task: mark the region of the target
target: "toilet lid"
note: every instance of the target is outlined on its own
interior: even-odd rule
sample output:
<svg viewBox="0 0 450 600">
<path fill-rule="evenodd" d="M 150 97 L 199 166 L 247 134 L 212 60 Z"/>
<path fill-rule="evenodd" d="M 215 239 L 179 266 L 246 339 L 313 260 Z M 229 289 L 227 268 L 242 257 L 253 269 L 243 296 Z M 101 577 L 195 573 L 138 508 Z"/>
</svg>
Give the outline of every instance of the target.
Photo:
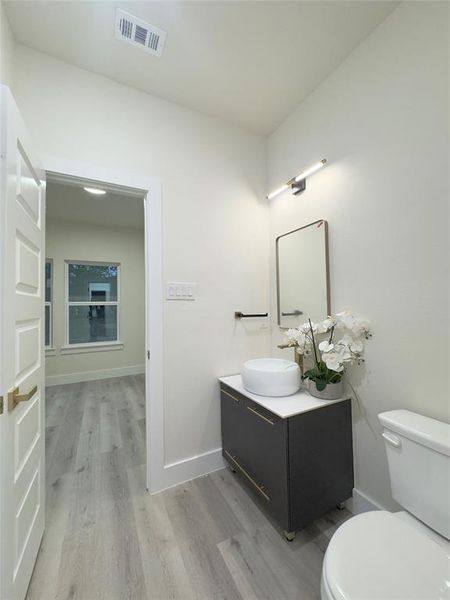
<svg viewBox="0 0 450 600">
<path fill-rule="evenodd" d="M 355 516 L 343 524 L 334 534 L 326 552 L 324 564 L 324 579 L 335 600 L 415 600 L 442 600 L 450 598 L 450 557 L 448 548 L 443 547 L 425 534 L 398 518 L 394 514 L 384 511 L 374 511 Z"/>
</svg>

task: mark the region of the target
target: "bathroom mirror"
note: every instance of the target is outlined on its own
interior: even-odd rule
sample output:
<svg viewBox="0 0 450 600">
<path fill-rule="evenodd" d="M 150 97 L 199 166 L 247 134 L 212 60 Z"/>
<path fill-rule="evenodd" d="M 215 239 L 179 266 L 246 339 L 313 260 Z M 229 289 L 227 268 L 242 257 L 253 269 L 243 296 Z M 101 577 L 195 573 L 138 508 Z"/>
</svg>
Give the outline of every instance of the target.
<svg viewBox="0 0 450 600">
<path fill-rule="evenodd" d="M 330 305 L 328 253 L 328 230 L 327 221 L 320 220 L 280 236 L 276 239 L 278 312 L 278 323 L 280 327 L 285 328 L 295 327 L 311 318 L 312 321 L 322 320 L 331 312 Z"/>
</svg>

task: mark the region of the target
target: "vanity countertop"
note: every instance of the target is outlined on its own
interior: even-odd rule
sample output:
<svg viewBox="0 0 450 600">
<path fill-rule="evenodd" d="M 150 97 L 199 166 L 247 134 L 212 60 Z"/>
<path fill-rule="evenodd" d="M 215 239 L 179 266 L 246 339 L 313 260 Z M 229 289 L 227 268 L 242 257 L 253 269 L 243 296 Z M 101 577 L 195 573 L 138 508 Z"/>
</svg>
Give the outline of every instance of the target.
<svg viewBox="0 0 450 600">
<path fill-rule="evenodd" d="M 289 396 L 279 397 L 268 397 L 254 394 L 246 390 L 243 385 L 241 375 L 239 374 L 219 378 L 219 381 L 252 400 L 276 415 L 282 418 L 286 418 L 321 408 L 328 405 L 338 403 L 348 399 L 347 397 L 331 401 L 318 399 L 312 396 L 305 390 L 301 389 L 296 393 Z"/>
</svg>

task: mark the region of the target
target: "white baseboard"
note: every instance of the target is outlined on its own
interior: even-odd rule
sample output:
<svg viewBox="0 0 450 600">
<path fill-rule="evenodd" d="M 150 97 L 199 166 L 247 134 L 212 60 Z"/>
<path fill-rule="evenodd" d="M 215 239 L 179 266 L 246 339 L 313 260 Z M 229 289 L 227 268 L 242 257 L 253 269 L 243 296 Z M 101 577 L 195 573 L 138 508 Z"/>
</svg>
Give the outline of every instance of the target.
<svg viewBox="0 0 450 600">
<path fill-rule="evenodd" d="M 67 384 L 104 379 L 132 375 L 141 374 L 145 372 L 145 365 L 133 365 L 131 366 L 99 370 L 95 371 L 89 371 L 65 374 L 62 375 L 46 376 L 46 386 L 51 386 Z"/>
<path fill-rule="evenodd" d="M 358 490 L 359 489 L 353 488 L 353 495 L 350 499 L 345 502 L 346 508 L 355 515 L 366 512 L 378 510 L 387 510 L 374 500 L 365 494 Z"/>
<path fill-rule="evenodd" d="M 170 463 L 165 465 L 163 471 L 157 481 L 153 482 L 151 493 L 157 493 L 169 488 L 205 475 L 225 467 L 225 462 L 222 456 L 222 449 L 218 448 L 211 451 L 190 457 L 176 462 Z"/>
</svg>

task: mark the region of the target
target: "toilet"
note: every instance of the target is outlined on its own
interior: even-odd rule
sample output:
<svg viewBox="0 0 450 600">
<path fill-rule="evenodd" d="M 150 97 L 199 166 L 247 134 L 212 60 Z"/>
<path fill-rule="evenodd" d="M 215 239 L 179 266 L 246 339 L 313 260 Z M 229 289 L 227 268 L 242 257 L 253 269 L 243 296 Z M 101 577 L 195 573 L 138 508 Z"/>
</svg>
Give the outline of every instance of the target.
<svg viewBox="0 0 450 600">
<path fill-rule="evenodd" d="M 321 582 L 321 600 L 439 600 L 450 599 L 450 462 L 450 425 L 406 410 L 395 410 L 379 414 L 385 442 L 393 497 L 406 511 L 394 513 L 380 510 L 363 513 L 348 519 L 334 534 L 325 553 Z"/>
</svg>

